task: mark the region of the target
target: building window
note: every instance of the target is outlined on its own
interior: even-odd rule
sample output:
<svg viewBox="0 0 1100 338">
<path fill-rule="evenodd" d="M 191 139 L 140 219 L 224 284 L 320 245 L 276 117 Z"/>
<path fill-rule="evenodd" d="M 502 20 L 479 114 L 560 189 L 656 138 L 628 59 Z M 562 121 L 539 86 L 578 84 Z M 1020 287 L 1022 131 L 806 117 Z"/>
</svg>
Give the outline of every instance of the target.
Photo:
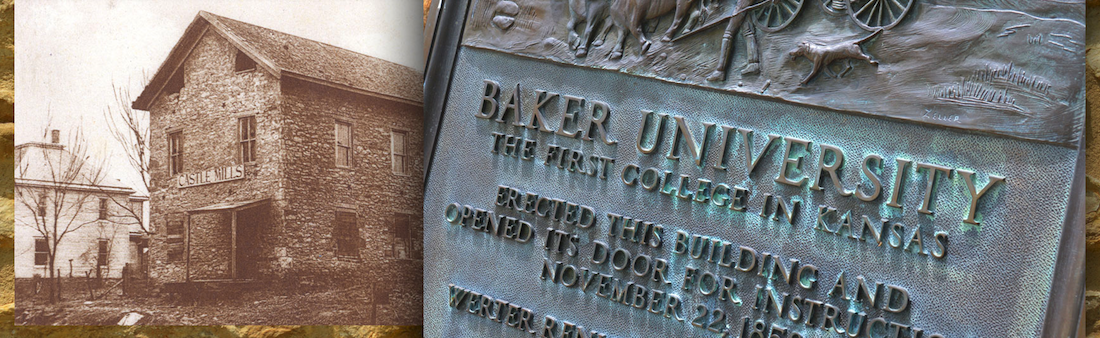
<svg viewBox="0 0 1100 338">
<path fill-rule="evenodd" d="M 173 221 L 169 221 L 166 228 L 167 234 L 167 243 L 168 245 L 167 260 L 171 262 L 179 262 L 184 260 L 184 226 L 183 221 L 177 220 Z"/>
<path fill-rule="evenodd" d="M 239 149 L 240 157 L 242 163 L 248 163 L 256 160 L 256 125 L 255 116 L 247 116 L 239 119 L 239 141 L 240 145 Z"/>
<path fill-rule="evenodd" d="M 108 245 L 108 240 L 104 239 L 98 239 L 97 266 L 107 266 L 108 260 L 108 252 L 109 254 Z"/>
<path fill-rule="evenodd" d="M 235 65 L 234 70 L 237 72 L 247 71 L 255 69 L 256 63 L 242 51 L 238 50 L 235 57 Z"/>
<path fill-rule="evenodd" d="M 183 141 L 182 132 L 178 131 L 169 133 L 169 166 L 171 175 L 176 175 L 182 173 Z"/>
<path fill-rule="evenodd" d="M 395 175 L 408 175 L 409 173 L 408 167 L 407 140 L 407 132 L 395 130 L 391 132 L 391 152 L 392 170 Z"/>
<path fill-rule="evenodd" d="M 43 192 L 39 194 L 37 205 L 37 215 L 40 217 L 45 217 L 47 214 L 47 193 Z"/>
<path fill-rule="evenodd" d="M 140 224 L 144 223 L 143 222 L 144 212 L 144 205 L 142 201 L 135 201 L 131 200 L 130 202 L 131 206 L 130 213 L 134 216 L 136 221 Z"/>
<path fill-rule="evenodd" d="M 98 213 L 99 211 L 98 219 L 101 220 L 106 220 L 108 217 L 108 199 L 106 198 L 100 198 L 99 200 L 99 204 Z"/>
<path fill-rule="evenodd" d="M 357 224 L 356 213 L 347 211 L 337 211 L 334 224 L 333 237 L 336 244 L 336 254 L 340 257 L 348 257 L 359 258 L 359 230 Z"/>
<path fill-rule="evenodd" d="M 336 144 L 336 166 L 350 167 L 351 159 L 351 150 L 352 144 L 351 125 L 345 122 L 337 121 L 335 126 Z"/>
<path fill-rule="evenodd" d="M 410 227 L 410 223 L 411 216 L 407 214 L 394 214 L 393 223 L 387 237 L 391 238 L 391 245 L 387 248 L 386 253 L 389 257 L 404 259 L 412 258 L 413 245 L 412 235 Z"/>
<path fill-rule="evenodd" d="M 48 247 L 47 240 L 42 237 L 36 237 L 34 244 L 35 246 L 34 263 L 37 266 L 45 266 L 48 261 Z"/>
<path fill-rule="evenodd" d="M 168 81 L 165 85 L 164 90 L 167 94 L 167 95 L 178 94 L 185 85 L 183 73 L 184 73 L 184 67 L 181 66 L 177 71 Z"/>
</svg>

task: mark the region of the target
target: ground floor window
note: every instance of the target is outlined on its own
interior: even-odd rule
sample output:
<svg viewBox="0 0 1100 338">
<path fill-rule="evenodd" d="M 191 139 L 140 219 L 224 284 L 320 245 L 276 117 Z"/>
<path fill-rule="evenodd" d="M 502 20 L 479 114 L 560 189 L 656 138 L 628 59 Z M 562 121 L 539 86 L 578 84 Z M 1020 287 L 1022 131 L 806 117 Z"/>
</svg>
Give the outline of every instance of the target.
<svg viewBox="0 0 1100 338">
<path fill-rule="evenodd" d="M 415 258 L 417 249 L 415 237 L 416 237 L 411 228 L 411 223 L 412 215 L 406 214 L 395 213 L 393 217 L 393 222 L 389 230 L 388 236 L 391 240 L 391 244 L 387 249 L 387 256 L 402 259 L 406 259 Z"/>
<path fill-rule="evenodd" d="M 35 247 L 34 264 L 37 266 L 46 266 L 48 259 L 48 246 L 47 242 L 45 238 L 40 237 L 35 239 Z"/>
<path fill-rule="evenodd" d="M 97 266 L 108 266 L 108 257 L 109 253 L 108 240 L 104 239 L 98 239 Z"/>
<path fill-rule="evenodd" d="M 166 226 L 167 238 L 167 260 L 170 262 L 181 262 L 185 260 L 184 249 L 184 222 L 181 220 L 170 220 Z"/>
<path fill-rule="evenodd" d="M 337 211 L 333 229 L 333 236 L 336 246 L 336 255 L 340 257 L 344 257 L 359 258 L 359 249 L 360 239 L 356 213 L 349 211 Z"/>
</svg>

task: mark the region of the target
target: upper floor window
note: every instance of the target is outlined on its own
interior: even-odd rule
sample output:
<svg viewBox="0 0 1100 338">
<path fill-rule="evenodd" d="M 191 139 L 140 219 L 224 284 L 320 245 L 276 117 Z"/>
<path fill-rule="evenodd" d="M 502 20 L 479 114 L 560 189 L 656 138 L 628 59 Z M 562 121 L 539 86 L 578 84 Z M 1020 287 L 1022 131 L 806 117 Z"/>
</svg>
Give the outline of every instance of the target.
<svg viewBox="0 0 1100 338">
<path fill-rule="evenodd" d="M 392 170 L 395 175 L 409 175 L 407 149 L 407 132 L 395 130 L 391 132 L 391 154 Z"/>
<path fill-rule="evenodd" d="M 242 51 L 238 50 L 235 57 L 235 65 L 234 70 L 237 72 L 247 71 L 255 69 L 256 63 Z"/>
<path fill-rule="evenodd" d="M 350 257 L 359 258 L 359 230 L 357 224 L 357 217 L 355 212 L 345 211 L 336 211 L 333 233 L 333 237 L 336 245 L 336 255 L 342 257 Z"/>
<path fill-rule="evenodd" d="M 248 163 L 256 160 L 256 125 L 255 116 L 239 117 L 239 151 L 241 163 Z"/>
<path fill-rule="evenodd" d="M 43 237 L 36 237 L 34 243 L 35 247 L 34 262 L 35 265 L 43 266 L 47 264 L 48 258 L 48 247 L 47 240 Z"/>
<path fill-rule="evenodd" d="M 182 65 L 172 76 L 165 85 L 164 92 L 168 95 L 179 93 L 185 85 L 184 78 L 183 74 L 185 70 Z"/>
<path fill-rule="evenodd" d="M 37 215 L 40 217 L 45 217 L 47 214 L 47 200 L 48 196 L 46 192 L 39 193 L 38 201 L 36 202 L 37 206 Z"/>
<path fill-rule="evenodd" d="M 182 173 L 183 163 L 183 141 L 182 132 L 177 131 L 175 132 L 169 133 L 168 139 L 169 151 L 169 167 L 171 175 L 176 175 Z"/>
<path fill-rule="evenodd" d="M 345 122 L 337 121 L 335 125 L 336 147 L 336 166 L 348 167 L 351 166 L 351 155 L 352 143 L 351 124 Z"/>
<path fill-rule="evenodd" d="M 108 218 L 108 203 L 109 203 L 107 198 L 100 198 L 99 200 L 98 217 L 99 220 L 104 220 Z"/>
<path fill-rule="evenodd" d="M 144 205 L 143 201 L 137 200 L 139 201 L 130 200 L 130 212 L 135 218 L 138 223 L 142 223 L 143 221 Z"/>
</svg>

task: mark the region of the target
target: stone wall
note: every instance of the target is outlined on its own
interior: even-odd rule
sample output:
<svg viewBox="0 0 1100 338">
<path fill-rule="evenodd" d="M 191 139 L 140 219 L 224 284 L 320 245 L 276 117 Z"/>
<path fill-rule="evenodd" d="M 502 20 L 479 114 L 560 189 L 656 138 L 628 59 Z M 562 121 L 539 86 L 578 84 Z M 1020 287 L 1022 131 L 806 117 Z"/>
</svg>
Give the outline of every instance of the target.
<svg viewBox="0 0 1100 338">
<path fill-rule="evenodd" d="M 286 116 L 284 143 L 286 147 L 286 172 L 285 197 L 290 202 L 286 210 L 286 234 L 292 237 L 288 255 L 294 259 L 293 267 L 317 274 L 357 278 L 370 285 L 391 289 L 379 313 L 382 322 L 417 324 L 421 319 L 422 241 L 422 127 L 423 107 L 344 91 L 296 80 L 283 80 L 283 110 Z M 333 224 L 337 210 L 356 211 L 362 244 L 356 260 L 336 257 L 336 244 L 333 238 Z M 335 156 L 335 125 L 338 120 L 352 125 L 352 158 L 350 167 L 337 167 Z M 394 174 L 390 141 L 395 131 L 405 133 L 407 168 L 405 174 Z M 409 235 L 403 255 L 394 249 L 395 219 L 399 217 L 406 217 Z M 394 320 L 384 319 L 392 313 Z"/>
<path fill-rule="evenodd" d="M 191 227 L 192 245 L 190 262 L 192 279 L 226 279 L 231 278 L 230 263 L 231 249 L 232 249 L 230 221 L 227 213 L 206 213 L 193 216 Z"/>
<path fill-rule="evenodd" d="M 159 282 L 184 281 L 184 260 L 169 262 L 166 226 L 170 220 L 185 221 L 185 211 L 218 203 L 268 198 L 272 200 L 273 221 L 256 238 L 263 258 L 278 253 L 282 235 L 281 205 L 282 121 L 279 111 L 279 84 L 276 78 L 261 68 L 240 72 L 234 71 L 234 60 L 237 50 L 231 43 L 216 33 L 207 30 L 178 71 L 183 71 L 185 84 L 178 94 L 160 94 L 151 108 L 151 173 L 153 186 L 151 190 L 151 225 L 154 232 L 150 245 L 150 275 Z M 255 115 L 257 126 L 256 162 L 245 164 L 245 179 L 178 189 L 169 170 L 168 132 L 179 130 L 183 136 L 183 173 L 192 173 L 241 163 L 238 152 L 238 118 Z M 192 268 L 208 260 L 227 261 L 228 257 L 210 257 L 198 255 L 228 256 L 226 241 L 208 242 L 205 236 L 196 235 L 192 240 Z M 271 272 L 273 261 L 267 261 L 266 271 Z M 214 224 L 198 225 L 201 229 L 212 228 Z M 218 233 L 227 233 L 228 229 L 220 229 Z M 228 222 L 222 222 L 222 227 L 228 227 Z"/>
</svg>

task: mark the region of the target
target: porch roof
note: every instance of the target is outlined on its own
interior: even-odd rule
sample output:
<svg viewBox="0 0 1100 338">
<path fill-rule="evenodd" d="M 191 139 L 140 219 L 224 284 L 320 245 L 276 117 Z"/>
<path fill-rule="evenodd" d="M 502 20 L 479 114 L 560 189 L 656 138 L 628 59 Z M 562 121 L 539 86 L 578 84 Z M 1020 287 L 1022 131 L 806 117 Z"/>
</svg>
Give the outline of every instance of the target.
<svg viewBox="0 0 1100 338">
<path fill-rule="evenodd" d="M 228 202 L 222 202 L 186 211 L 189 214 L 221 211 L 225 210 L 244 209 L 256 206 L 265 203 L 270 202 L 270 198 L 261 198 L 263 199 L 258 199 L 242 201 Z"/>
</svg>

